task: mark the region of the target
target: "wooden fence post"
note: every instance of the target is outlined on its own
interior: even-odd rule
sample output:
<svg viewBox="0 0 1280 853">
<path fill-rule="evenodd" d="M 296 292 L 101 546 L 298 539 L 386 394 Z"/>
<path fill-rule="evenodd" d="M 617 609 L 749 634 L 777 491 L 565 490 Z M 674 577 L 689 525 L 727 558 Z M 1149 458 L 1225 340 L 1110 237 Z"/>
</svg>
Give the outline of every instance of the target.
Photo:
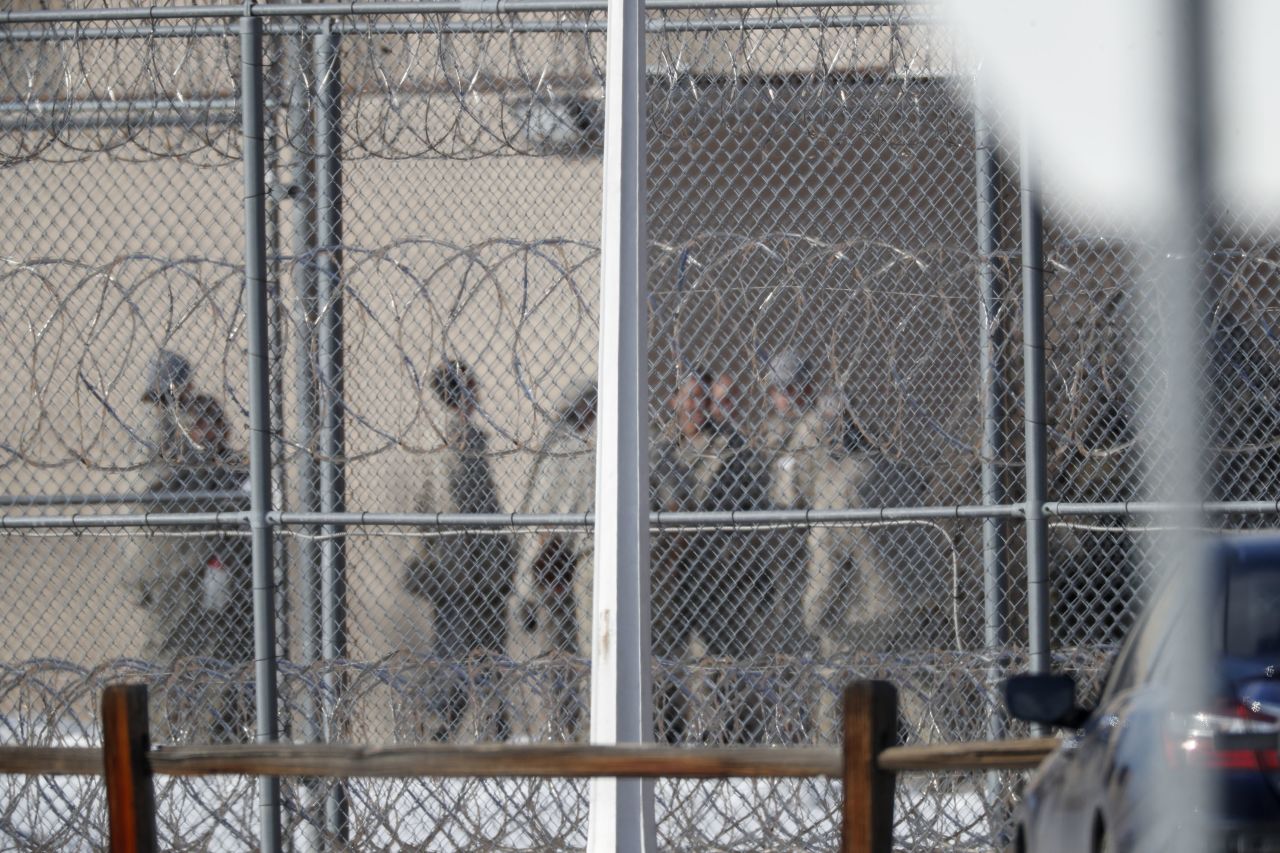
<svg viewBox="0 0 1280 853">
<path fill-rule="evenodd" d="M 109 850 L 113 853 L 156 853 L 158 849 L 153 782 L 149 756 L 150 744 L 147 689 L 145 685 L 110 685 L 105 689 L 102 702 L 103 755 L 109 819 Z"/>
<path fill-rule="evenodd" d="M 880 751 L 895 744 L 897 734 L 897 691 L 891 683 L 884 681 L 860 681 L 847 686 L 844 697 L 843 738 L 843 778 L 842 853 L 892 853 L 894 790 L 894 774 L 879 767 L 876 760 Z"/>
</svg>

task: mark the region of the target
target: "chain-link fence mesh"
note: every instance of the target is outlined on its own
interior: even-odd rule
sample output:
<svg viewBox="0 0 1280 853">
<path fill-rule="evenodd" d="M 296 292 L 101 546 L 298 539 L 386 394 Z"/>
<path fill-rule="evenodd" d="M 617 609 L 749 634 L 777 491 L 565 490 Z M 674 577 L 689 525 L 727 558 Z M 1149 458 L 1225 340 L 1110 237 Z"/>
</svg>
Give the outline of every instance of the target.
<svg viewBox="0 0 1280 853">
<path fill-rule="evenodd" d="M 840 688 L 853 677 L 887 677 L 899 685 L 907 741 L 960 740 L 1016 732 L 997 699 L 1000 677 L 1025 667 L 1028 653 L 1024 465 L 1018 157 L 983 137 L 948 32 L 926 26 L 926 8 L 822 7 L 649 12 L 647 53 L 650 401 L 655 738 L 677 744 L 834 743 Z M 270 18 L 266 24 L 265 91 L 272 485 L 281 729 L 293 741 L 391 742 L 586 739 L 594 449 L 605 15 L 584 11 Z M 4 487 L 1 556 L 11 613 L 0 636 L 6 743 L 94 743 L 99 687 L 121 677 L 151 684 L 158 742 L 246 741 L 254 729 L 252 551 L 248 531 L 249 348 L 245 296 L 239 32 L 235 26 L 215 20 L 5 24 L 0 31 L 0 273 Z M 1056 661 L 1095 685 L 1139 601 L 1151 561 L 1145 526 L 1125 505 L 1145 495 L 1138 412 L 1144 329 L 1133 300 L 1137 248 L 1069 230 L 1051 215 L 1045 237 L 1049 480 L 1051 647 Z M 586 785 L 571 782 L 387 780 L 324 786 L 312 780 L 284 785 L 286 839 L 298 848 L 565 849 L 585 843 Z M 1224 239 L 1208 386 L 1222 413 L 1215 497 L 1226 502 L 1274 498 L 1277 457 L 1272 245 Z M 670 849 L 816 849 L 834 845 L 839 788 L 833 783 L 671 782 L 659 784 L 659 838 Z M 919 775 L 900 784 L 898 845 L 904 849 L 991 849 L 1003 840 L 1017 775 Z M 100 847 L 104 809 L 96 785 L 18 777 L 5 782 L 0 831 L 18 849 Z M 251 782 L 170 780 L 159 790 L 165 846 L 232 849 L 255 844 L 256 806 Z M 1259 512 L 1225 516 L 1224 527 L 1270 525 Z"/>
</svg>

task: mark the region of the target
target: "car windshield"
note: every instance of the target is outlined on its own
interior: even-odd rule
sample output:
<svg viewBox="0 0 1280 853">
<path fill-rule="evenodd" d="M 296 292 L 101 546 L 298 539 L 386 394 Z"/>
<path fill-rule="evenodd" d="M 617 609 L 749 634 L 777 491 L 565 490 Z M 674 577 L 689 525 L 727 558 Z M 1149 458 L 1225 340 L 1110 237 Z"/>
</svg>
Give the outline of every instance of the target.
<svg viewBox="0 0 1280 853">
<path fill-rule="evenodd" d="M 1225 649 L 1228 655 L 1242 657 L 1270 657 L 1280 654 L 1280 564 L 1260 563 L 1243 563 L 1232 567 L 1227 586 Z"/>
</svg>

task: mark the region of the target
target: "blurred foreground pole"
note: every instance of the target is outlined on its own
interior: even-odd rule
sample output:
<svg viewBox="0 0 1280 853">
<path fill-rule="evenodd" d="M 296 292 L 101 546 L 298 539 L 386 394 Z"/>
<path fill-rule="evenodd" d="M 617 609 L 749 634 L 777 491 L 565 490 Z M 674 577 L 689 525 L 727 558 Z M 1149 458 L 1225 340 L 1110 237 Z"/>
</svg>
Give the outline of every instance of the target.
<svg viewBox="0 0 1280 853">
<path fill-rule="evenodd" d="M 271 508 L 272 484 L 270 416 L 270 384 L 265 205 L 262 25 L 261 18 L 241 17 L 241 73 L 243 122 L 245 265 L 245 305 L 247 330 L 250 434 L 250 522 L 252 547 L 257 743 L 271 743 L 278 738 L 276 665 L 275 609 L 272 529 L 266 517 Z M 261 849 L 267 853 L 280 850 L 279 779 L 263 776 L 259 782 Z"/>
<path fill-rule="evenodd" d="M 645 219 L 644 0 L 608 0 L 599 352 L 599 409 L 597 427 L 595 559 L 593 600 L 590 739 L 593 744 L 638 744 L 652 740 L 648 509 L 647 361 L 645 284 L 646 236 Z M 656 838 L 652 780 L 603 778 L 591 781 L 588 838 L 588 851 L 635 853 L 655 850 Z"/>
<path fill-rule="evenodd" d="M 1030 672 L 1049 673 L 1051 666 L 1049 631 L 1049 600 L 1047 522 L 1044 512 L 1047 490 L 1046 429 L 1043 252 L 1043 227 L 1037 156 L 1029 130 L 1024 129 L 1020 162 L 1021 185 L 1020 190 L 1022 247 L 1024 398 L 1026 551 Z"/>
<path fill-rule="evenodd" d="M 1145 497 L 1167 500 L 1173 509 L 1159 521 L 1167 533 L 1157 534 L 1153 543 L 1156 571 L 1181 586 L 1184 600 L 1203 601 L 1207 593 L 1205 552 L 1197 541 L 1205 523 L 1200 507 L 1210 467 L 1207 452 L 1216 414 L 1206 406 L 1204 383 L 1215 381 L 1206 368 L 1212 305 L 1207 263 L 1214 194 L 1210 169 L 1215 111 L 1209 35 L 1215 32 L 1210 0 L 1180 0 L 1167 6 L 1166 52 L 1161 77 L 1167 81 L 1167 136 L 1169 147 L 1163 181 L 1169 191 L 1164 204 L 1151 215 L 1157 230 L 1153 260 L 1143 279 L 1141 310 L 1155 333 L 1146 399 L 1147 431 L 1151 445 L 1146 450 Z M 1209 682 L 1208 634 L 1202 607 L 1184 607 L 1169 658 L 1179 662 L 1164 676 L 1175 710 L 1206 708 Z M 1142 804 L 1149 814 L 1139 820 L 1161 820 L 1172 814 L 1204 814 L 1212 793 L 1201 775 L 1189 774 L 1158 774 L 1153 789 Z M 1189 821 L 1175 836 L 1171 853 L 1191 853 L 1211 848 L 1202 825 Z"/>
</svg>

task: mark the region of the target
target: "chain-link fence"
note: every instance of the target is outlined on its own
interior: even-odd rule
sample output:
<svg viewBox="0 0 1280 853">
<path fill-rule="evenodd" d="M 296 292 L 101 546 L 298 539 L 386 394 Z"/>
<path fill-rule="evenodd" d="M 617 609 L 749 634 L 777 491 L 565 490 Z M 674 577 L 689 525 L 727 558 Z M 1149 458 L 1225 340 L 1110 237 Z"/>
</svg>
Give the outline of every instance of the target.
<svg viewBox="0 0 1280 853">
<path fill-rule="evenodd" d="M 28 9 L 9 0 L 0 25 L 0 345 L 4 350 L 0 556 L 11 606 L 0 639 L 0 723 L 6 743 L 93 743 L 100 685 L 120 677 L 151 683 L 161 742 L 245 741 L 255 734 L 264 622 L 273 626 L 280 696 L 272 719 L 284 739 L 364 742 L 586 739 L 588 708 L 605 31 L 603 7 L 390 9 L 263 9 L 262 97 L 245 97 L 238 9 Z M 1150 566 L 1145 478 L 1137 412 L 1146 338 L 1132 298 L 1140 248 L 1065 229 L 1048 206 L 1042 342 L 1025 336 L 1018 155 L 998 145 L 967 93 L 970 70 L 922 5 L 730 8 L 674 1 L 649 4 L 647 42 L 651 560 L 655 738 L 672 743 L 830 743 L 838 737 L 838 691 L 852 677 L 889 677 L 901 689 L 905 739 L 963 740 L 1016 732 L 997 700 L 999 678 L 1046 654 L 1095 685 L 1139 598 Z M 586 785 L 527 781 L 302 782 L 281 789 L 285 843 L 300 849 L 565 849 L 585 843 Z M 1280 466 L 1273 246 L 1257 237 L 1222 238 L 1209 388 L 1221 411 L 1215 495 L 1224 527 L 1271 525 Z M 835 843 L 838 785 L 698 781 L 659 785 L 659 839 L 670 849 L 819 849 Z M 898 842 L 903 849 L 990 849 L 1001 844 L 1018 780 L 1015 774 L 918 775 L 901 785 Z M 87 850 L 102 845 L 102 796 L 92 783 L 7 780 L 0 822 L 7 846 Z M 250 782 L 173 781 L 159 792 L 166 847 L 237 849 L 257 844 L 257 798 Z M 1043 353 L 1048 413 L 1043 464 L 1026 439 L 1024 352 Z M 1048 529 L 1023 518 L 1028 465 L 1047 464 Z M 245 174 L 265 176 L 261 233 L 246 228 Z M 1048 534 L 1048 588 L 1027 584 L 1035 537 Z M 250 467 L 253 415 L 270 437 Z M 1035 622 L 1038 606 L 1051 612 L 1045 643 Z M 258 105 L 262 141 L 244 144 Z"/>
</svg>

